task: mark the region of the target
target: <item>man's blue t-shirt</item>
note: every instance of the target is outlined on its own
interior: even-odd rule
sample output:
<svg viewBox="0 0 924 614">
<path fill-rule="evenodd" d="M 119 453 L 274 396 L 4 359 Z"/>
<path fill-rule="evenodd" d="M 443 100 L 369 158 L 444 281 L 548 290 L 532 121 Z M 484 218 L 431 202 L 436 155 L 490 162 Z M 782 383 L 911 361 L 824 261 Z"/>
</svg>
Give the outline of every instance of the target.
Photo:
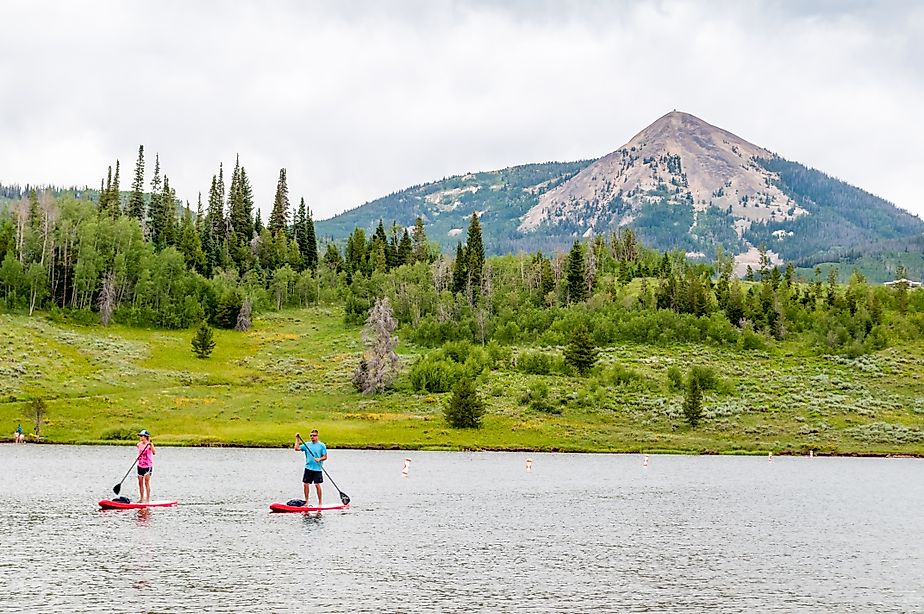
<svg viewBox="0 0 924 614">
<path fill-rule="evenodd" d="M 300 449 L 306 453 L 306 463 L 305 468 L 316 471 L 322 471 L 322 465 L 313 459 L 323 457 L 327 452 L 327 448 L 323 442 L 318 441 L 317 443 L 302 443 Z"/>
</svg>

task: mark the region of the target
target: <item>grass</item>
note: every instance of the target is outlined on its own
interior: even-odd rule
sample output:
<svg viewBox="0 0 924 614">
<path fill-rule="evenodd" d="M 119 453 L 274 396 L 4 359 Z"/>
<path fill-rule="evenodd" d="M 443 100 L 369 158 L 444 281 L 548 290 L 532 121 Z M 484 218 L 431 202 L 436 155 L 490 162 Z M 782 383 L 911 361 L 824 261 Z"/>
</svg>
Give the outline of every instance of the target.
<svg viewBox="0 0 924 614">
<path fill-rule="evenodd" d="M 819 355 L 795 341 L 752 352 L 702 345 L 647 346 L 626 344 L 603 349 L 598 370 L 588 378 L 528 375 L 506 366 L 483 375 L 480 389 L 489 406 L 483 429 L 476 430 L 449 429 L 441 414 L 447 394 L 414 394 L 405 371 L 393 392 L 370 398 L 355 393 L 349 379 L 362 348 L 357 327 L 344 326 L 340 309 L 322 307 L 262 315 L 248 334 L 215 330 L 216 348 L 210 359 L 198 360 L 189 347 L 194 330 L 178 331 L 91 327 L 53 323 L 40 316 L 0 315 L 0 427 L 11 435 L 19 421 L 28 432 L 34 424 L 29 402 L 42 397 L 47 404 L 42 441 L 62 443 L 110 443 L 134 440 L 137 429 L 148 428 L 161 445 L 289 446 L 295 432 L 317 428 L 331 447 L 379 448 L 598 451 L 621 452 L 754 453 L 889 454 L 924 455 L 924 373 L 921 368 L 922 343 L 904 343 L 858 359 Z M 669 391 L 666 372 L 673 365 L 684 371 L 693 364 L 711 367 L 721 379 L 719 388 L 705 395 L 705 421 L 693 430 L 681 419 L 681 393 Z M 547 383 L 548 401 L 560 414 L 532 409 L 523 401 L 538 381 Z M 423 350 L 401 346 L 406 363 Z"/>
</svg>

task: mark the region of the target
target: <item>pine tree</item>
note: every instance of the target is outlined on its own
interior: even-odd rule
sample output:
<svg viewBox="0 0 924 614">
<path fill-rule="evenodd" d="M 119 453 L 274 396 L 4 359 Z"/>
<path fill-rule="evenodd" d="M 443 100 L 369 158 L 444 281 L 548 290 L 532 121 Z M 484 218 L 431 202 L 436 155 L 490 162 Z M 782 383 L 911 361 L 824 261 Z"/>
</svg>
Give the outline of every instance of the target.
<svg viewBox="0 0 924 614">
<path fill-rule="evenodd" d="M 695 428 L 702 418 L 703 410 L 702 400 L 703 396 L 698 377 L 694 377 L 691 369 L 685 391 L 682 409 L 685 419 L 691 427 Z"/>
<path fill-rule="evenodd" d="M 468 278 L 468 261 L 466 254 L 465 248 L 461 243 L 457 243 L 457 249 L 456 256 L 453 268 L 452 281 L 452 290 L 454 294 L 464 293 L 466 289 L 466 285 Z"/>
<path fill-rule="evenodd" d="M 306 216 L 304 222 L 304 233 L 306 246 L 306 250 L 304 254 L 305 265 L 312 270 L 316 270 L 318 265 L 318 248 L 315 228 L 311 209 L 306 207 Z"/>
<path fill-rule="evenodd" d="M 254 234 L 259 236 L 262 232 L 264 228 L 259 207 L 255 212 L 254 219 L 254 226 L 253 224 Z"/>
<path fill-rule="evenodd" d="M 587 289 L 585 275 L 585 268 L 583 251 L 582 246 L 579 242 L 575 241 L 569 254 L 567 264 L 567 288 L 568 292 L 567 299 L 569 303 L 583 302 L 587 297 Z"/>
<path fill-rule="evenodd" d="M 412 238 L 414 243 L 413 256 L 415 261 L 428 261 L 429 257 L 427 239 L 422 218 L 418 216 L 415 221 L 415 225 Z"/>
<path fill-rule="evenodd" d="M 240 166 L 238 157 L 235 164 L 228 198 L 229 204 L 229 217 L 232 229 L 234 233 L 242 244 L 249 244 L 253 234 L 253 199 L 252 190 L 244 167 Z"/>
<path fill-rule="evenodd" d="M 147 229 L 149 238 L 153 237 L 154 231 L 154 219 L 161 217 L 161 201 L 162 181 L 160 171 L 159 154 L 155 154 L 155 163 L 154 174 L 151 184 L 151 192 L 148 216 L 149 222 Z"/>
<path fill-rule="evenodd" d="M 196 332 L 191 344 L 194 354 L 201 359 L 207 359 L 212 352 L 216 344 L 212 330 L 205 322 L 202 322 Z"/>
<path fill-rule="evenodd" d="M 110 217 L 114 219 L 121 214 L 120 174 L 120 163 L 117 158 L 116 167 L 110 192 L 108 207 Z"/>
<path fill-rule="evenodd" d="M 286 175 L 286 168 L 281 168 L 279 175 L 273 208 L 270 215 L 268 226 L 270 232 L 274 235 L 287 232 L 289 215 L 288 211 L 289 207 L 288 189 Z"/>
<path fill-rule="evenodd" d="M 398 266 L 411 263 L 413 256 L 413 245 L 408 232 L 406 228 L 403 233 L 397 249 L 397 256 Z"/>
<path fill-rule="evenodd" d="M 206 263 L 206 259 L 204 254 L 200 237 L 195 228 L 191 212 L 187 207 L 182 217 L 177 244 L 179 251 L 183 254 L 187 267 L 200 272 L 204 272 Z"/>
<path fill-rule="evenodd" d="M 111 193 L 112 181 L 112 167 L 109 165 L 105 183 L 105 187 L 100 189 L 101 191 L 98 203 L 98 213 L 100 217 L 106 217 L 110 216 L 110 210 L 109 212 Z"/>
<path fill-rule="evenodd" d="M 444 409 L 444 416 L 451 427 L 456 428 L 480 428 L 485 410 L 485 403 L 478 395 L 474 380 L 464 376 L 452 388 L 452 394 Z"/>
<path fill-rule="evenodd" d="M 144 158 L 143 145 L 140 145 L 133 183 L 132 184 L 132 192 L 129 198 L 127 212 L 128 216 L 143 222 L 145 217 L 144 185 Z"/>
<path fill-rule="evenodd" d="M 569 344 L 564 351 L 564 357 L 566 362 L 574 367 L 580 375 L 586 375 L 593 367 L 597 359 L 598 353 L 594 343 L 585 326 L 581 324 L 574 330 Z"/>
<path fill-rule="evenodd" d="M 466 249 L 466 255 L 468 262 L 468 272 L 471 291 L 472 296 L 479 296 L 481 292 L 481 288 L 485 259 L 485 255 L 481 230 L 477 214 L 473 211 L 468 231 Z"/>
</svg>

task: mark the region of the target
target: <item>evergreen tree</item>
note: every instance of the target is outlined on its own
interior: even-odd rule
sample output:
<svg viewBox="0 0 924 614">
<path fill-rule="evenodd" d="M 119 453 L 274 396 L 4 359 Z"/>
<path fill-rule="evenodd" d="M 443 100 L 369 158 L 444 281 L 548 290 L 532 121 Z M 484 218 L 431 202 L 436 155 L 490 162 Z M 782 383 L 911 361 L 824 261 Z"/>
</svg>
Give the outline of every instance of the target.
<svg viewBox="0 0 924 614">
<path fill-rule="evenodd" d="M 573 332 L 569 345 L 565 348 L 564 355 L 565 361 L 576 369 L 581 376 L 586 375 L 593 367 L 597 359 L 598 351 L 585 326 L 581 324 Z"/>
<path fill-rule="evenodd" d="M 159 154 L 155 153 L 155 162 L 154 175 L 152 179 L 150 201 L 148 214 L 149 222 L 147 229 L 149 239 L 153 234 L 153 230 L 154 218 L 160 216 L 161 202 L 162 180 L 160 172 Z"/>
<path fill-rule="evenodd" d="M 132 187 L 132 192 L 129 198 L 127 212 L 128 216 L 143 222 L 145 218 L 144 183 L 144 158 L 143 145 L 140 145 Z"/>
<path fill-rule="evenodd" d="M 429 261 L 428 242 L 426 235 L 422 218 L 418 216 L 415 221 L 415 225 L 412 236 L 414 245 L 413 253 L 414 261 Z"/>
<path fill-rule="evenodd" d="M 413 256 L 413 245 L 408 232 L 406 228 L 398 244 L 397 253 L 397 262 L 398 266 L 411 263 Z"/>
<path fill-rule="evenodd" d="M 481 293 L 481 288 L 485 259 L 485 255 L 481 230 L 478 218 L 477 213 L 473 212 L 468 230 L 466 252 L 469 280 L 472 296 L 479 296 Z"/>
<path fill-rule="evenodd" d="M 456 428 L 480 428 L 485 410 L 485 403 L 478 395 L 474 379 L 463 377 L 452 388 L 452 394 L 444 409 L 444 416 L 451 427 Z"/>
<path fill-rule="evenodd" d="M 253 230 L 256 235 L 260 235 L 264 229 L 262 221 L 260 209 L 259 208 L 255 210 Z"/>
<path fill-rule="evenodd" d="M 105 187 L 100 189 L 101 191 L 98 202 L 98 213 L 100 217 L 111 217 L 110 210 L 110 205 L 112 181 L 112 167 L 109 165 L 105 182 Z"/>
<path fill-rule="evenodd" d="M 316 234 L 312 213 L 310 209 L 306 207 L 306 215 L 304 221 L 304 232 L 306 248 L 304 255 L 305 265 L 314 271 L 318 265 L 318 250 Z"/>
<path fill-rule="evenodd" d="M 209 357 L 213 350 L 216 344 L 212 330 L 205 322 L 202 322 L 192 340 L 192 349 L 195 355 L 201 359 L 205 359 Z"/>
<path fill-rule="evenodd" d="M 461 243 L 457 243 L 457 249 L 456 256 L 453 268 L 452 279 L 452 292 L 456 294 L 464 293 L 466 289 L 466 284 L 468 279 L 467 262 L 465 247 Z"/>
<path fill-rule="evenodd" d="M 702 418 L 703 410 L 703 405 L 702 403 L 703 395 L 698 378 L 694 376 L 691 369 L 685 391 L 682 409 L 685 419 L 691 427 L 696 427 Z"/>
<path fill-rule="evenodd" d="M 280 171 L 275 195 L 273 208 L 269 219 L 268 228 L 273 235 L 281 233 L 286 233 L 288 228 L 289 204 L 288 191 L 286 175 L 286 169 L 282 168 Z"/>
<path fill-rule="evenodd" d="M 229 204 L 229 217 L 232 230 L 241 244 L 248 244 L 252 237 L 254 229 L 253 220 L 253 194 L 245 169 L 240 165 L 238 157 L 235 164 L 228 198 Z"/>
<path fill-rule="evenodd" d="M 582 246 L 579 242 L 575 241 L 569 253 L 567 264 L 567 302 L 572 303 L 583 302 L 587 297 L 587 290 L 585 276 L 585 268 L 583 251 Z"/>
<path fill-rule="evenodd" d="M 178 246 L 179 251 L 183 254 L 186 264 L 189 269 L 201 272 L 205 272 L 206 259 L 203 251 L 201 239 L 195 228 L 191 211 L 187 208 L 182 216 L 181 225 L 179 233 Z"/>
<path fill-rule="evenodd" d="M 109 206 L 109 216 L 114 219 L 121 214 L 120 174 L 120 163 L 117 158 L 115 172 L 112 185 L 110 189 Z"/>
</svg>

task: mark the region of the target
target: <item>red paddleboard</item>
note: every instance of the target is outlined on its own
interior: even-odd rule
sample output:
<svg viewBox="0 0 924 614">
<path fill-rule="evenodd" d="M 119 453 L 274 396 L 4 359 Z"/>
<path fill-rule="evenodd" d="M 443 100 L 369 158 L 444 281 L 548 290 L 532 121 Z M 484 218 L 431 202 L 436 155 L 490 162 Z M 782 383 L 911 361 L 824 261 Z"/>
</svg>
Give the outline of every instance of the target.
<svg viewBox="0 0 924 614">
<path fill-rule="evenodd" d="M 349 505 L 342 505 L 318 507 L 300 506 L 292 506 L 282 503 L 273 503 L 269 505 L 271 512 L 284 513 L 303 512 L 313 512 L 328 511 L 341 510 L 349 508 Z"/>
<path fill-rule="evenodd" d="M 144 503 L 124 503 L 111 500 L 99 500 L 99 506 L 103 509 L 138 509 L 154 507 L 171 507 L 177 505 L 179 501 L 155 501 Z"/>
</svg>

